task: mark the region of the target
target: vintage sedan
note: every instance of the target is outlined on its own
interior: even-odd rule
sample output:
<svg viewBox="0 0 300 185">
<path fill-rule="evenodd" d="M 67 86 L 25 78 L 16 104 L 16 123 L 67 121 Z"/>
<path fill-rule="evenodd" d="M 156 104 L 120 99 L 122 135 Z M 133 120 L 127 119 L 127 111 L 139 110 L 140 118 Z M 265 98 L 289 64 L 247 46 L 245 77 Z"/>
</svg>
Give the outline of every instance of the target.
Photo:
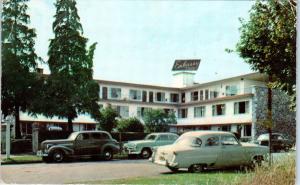
<svg viewBox="0 0 300 185">
<path fill-rule="evenodd" d="M 182 134 L 173 145 L 159 147 L 154 150 L 152 157 L 150 161 L 157 164 L 166 166 L 172 171 L 176 172 L 180 168 L 187 168 L 191 172 L 202 171 L 206 169 L 213 168 L 240 167 L 243 166 L 253 166 L 255 163 L 260 165 L 262 161 L 267 159 L 268 147 L 258 145 L 249 143 L 241 143 L 236 139 L 235 135 L 229 132 L 213 131 L 192 131 Z"/>
<path fill-rule="evenodd" d="M 152 151 L 153 147 L 155 147 L 173 144 L 177 139 L 178 137 L 178 135 L 173 133 L 169 133 L 165 132 L 167 133 L 152 133 L 147 135 L 144 140 L 140 140 L 132 141 L 129 142 L 124 144 L 123 148 L 126 153 L 127 153 L 129 157 L 133 155 L 138 155 L 142 158 L 147 159 L 152 156 Z"/>
<path fill-rule="evenodd" d="M 294 144 L 293 144 L 292 140 L 289 139 L 282 134 L 280 133 L 272 133 L 272 138 L 271 136 L 272 142 L 272 151 L 277 152 L 282 150 L 287 151 L 288 151 L 292 148 Z M 265 146 L 269 146 L 269 134 L 267 133 L 265 134 L 261 134 L 254 143 Z"/>
<path fill-rule="evenodd" d="M 100 157 L 106 160 L 111 160 L 114 154 L 119 153 L 120 149 L 119 143 L 111 137 L 110 133 L 103 131 L 80 131 L 78 132 L 73 132 L 67 139 L 55 140 L 46 140 L 41 143 L 41 149 L 37 153 L 38 156 L 41 156 L 44 162 L 61 162 L 68 158 L 93 157 L 99 158 Z"/>
</svg>

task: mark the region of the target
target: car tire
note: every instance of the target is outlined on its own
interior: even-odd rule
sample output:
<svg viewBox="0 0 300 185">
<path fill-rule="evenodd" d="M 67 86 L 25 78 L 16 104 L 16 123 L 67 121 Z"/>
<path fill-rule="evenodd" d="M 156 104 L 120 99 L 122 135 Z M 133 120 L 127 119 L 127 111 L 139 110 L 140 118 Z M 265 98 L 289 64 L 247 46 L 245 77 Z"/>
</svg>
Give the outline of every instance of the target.
<svg viewBox="0 0 300 185">
<path fill-rule="evenodd" d="M 188 169 L 188 171 L 192 173 L 199 172 L 203 172 L 204 170 L 204 165 L 200 164 L 195 164 L 191 165 Z"/>
<path fill-rule="evenodd" d="M 151 157 L 152 153 L 151 149 L 147 148 L 146 148 L 142 149 L 142 150 L 140 154 L 140 157 L 143 159 L 149 159 Z"/>
<path fill-rule="evenodd" d="M 104 156 L 104 160 L 107 160 L 108 161 L 113 159 L 113 153 L 111 149 L 105 149 L 103 154 Z"/>
<path fill-rule="evenodd" d="M 171 171 L 175 173 L 178 172 L 179 169 L 177 168 L 168 166 L 168 167 Z"/>
<path fill-rule="evenodd" d="M 59 163 L 64 161 L 65 159 L 65 153 L 63 151 L 59 150 L 56 150 L 52 152 L 51 158 L 53 162 Z"/>
</svg>

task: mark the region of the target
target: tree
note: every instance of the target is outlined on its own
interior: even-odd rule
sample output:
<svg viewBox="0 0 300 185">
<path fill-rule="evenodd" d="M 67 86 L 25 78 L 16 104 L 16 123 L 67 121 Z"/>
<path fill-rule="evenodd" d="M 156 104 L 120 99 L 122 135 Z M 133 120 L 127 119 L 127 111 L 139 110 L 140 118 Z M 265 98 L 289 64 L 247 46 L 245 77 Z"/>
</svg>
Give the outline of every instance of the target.
<svg viewBox="0 0 300 185">
<path fill-rule="evenodd" d="M 120 132 L 144 132 L 144 126 L 140 121 L 140 120 L 134 117 L 135 118 L 121 119 L 117 122 L 117 130 Z"/>
<path fill-rule="evenodd" d="M 250 10 L 250 20 L 246 22 L 241 19 L 241 25 L 240 30 L 241 34 L 239 42 L 237 44 L 236 49 L 239 54 L 245 61 L 251 65 L 252 69 L 265 73 L 273 77 L 272 88 L 279 88 L 287 93 L 291 98 L 291 107 L 295 109 L 296 91 L 296 15 L 296 1 L 292 0 L 283 0 L 281 1 L 257 1 Z"/>
<path fill-rule="evenodd" d="M 49 57 L 48 62 L 51 73 L 47 80 L 47 92 L 45 98 L 46 103 L 45 108 L 47 110 L 46 116 L 51 117 L 56 115 L 60 118 L 68 118 L 68 130 L 73 131 L 72 121 L 81 113 L 90 113 L 95 118 L 99 117 L 99 106 L 97 102 L 99 99 L 99 86 L 93 79 L 93 56 L 96 45 L 96 43 L 92 44 L 87 51 L 86 47 L 88 39 L 83 36 L 83 31 L 77 11 L 75 0 L 57 0 L 55 4 L 56 10 L 55 21 L 54 19 L 53 26 L 54 38 L 50 40 L 49 50 L 48 53 Z"/>
<path fill-rule="evenodd" d="M 166 113 L 164 110 L 160 109 L 152 109 L 145 111 L 145 114 L 143 118 L 145 124 L 146 130 L 146 132 L 165 132 L 169 130 L 169 125 L 167 124 L 175 124 L 177 123 L 175 115 L 173 111 Z"/>
<path fill-rule="evenodd" d="M 98 126 L 97 124 L 98 129 L 108 131 L 106 132 L 111 132 L 117 125 L 117 120 L 118 116 L 119 116 L 117 111 L 110 106 L 112 105 L 108 105 L 108 107 L 104 108 L 100 111 L 100 118 L 98 120 Z"/>
<path fill-rule="evenodd" d="M 36 71 L 37 67 L 37 60 L 40 59 L 36 54 L 34 48 L 36 34 L 34 29 L 27 27 L 30 22 L 30 18 L 28 14 L 26 14 L 28 7 L 26 3 L 29 0 L 12 0 L 3 2 L 2 23 L 2 75 L 2 81 L 1 106 L 4 116 L 11 115 L 15 115 L 15 124 L 16 138 L 21 138 L 19 111 L 26 111 L 31 101 L 36 95 L 34 89 L 37 82 L 37 75 Z"/>
</svg>

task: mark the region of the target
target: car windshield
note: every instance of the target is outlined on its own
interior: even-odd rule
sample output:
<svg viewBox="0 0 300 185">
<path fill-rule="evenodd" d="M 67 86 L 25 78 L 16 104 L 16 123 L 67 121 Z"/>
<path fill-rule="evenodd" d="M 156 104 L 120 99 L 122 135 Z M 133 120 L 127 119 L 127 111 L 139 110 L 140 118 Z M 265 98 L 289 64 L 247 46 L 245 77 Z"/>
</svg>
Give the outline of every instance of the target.
<svg viewBox="0 0 300 185">
<path fill-rule="evenodd" d="M 183 136 L 185 137 L 180 137 L 176 140 L 174 144 L 185 145 L 189 145 L 193 144 L 193 142 L 195 139 L 195 137 L 187 136 Z"/>
<path fill-rule="evenodd" d="M 70 134 L 68 138 L 68 140 L 75 140 L 77 135 L 79 134 L 76 132 L 74 132 Z"/>
<path fill-rule="evenodd" d="M 155 135 L 147 135 L 145 138 L 145 140 L 155 140 L 157 136 Z"/>
</svg>

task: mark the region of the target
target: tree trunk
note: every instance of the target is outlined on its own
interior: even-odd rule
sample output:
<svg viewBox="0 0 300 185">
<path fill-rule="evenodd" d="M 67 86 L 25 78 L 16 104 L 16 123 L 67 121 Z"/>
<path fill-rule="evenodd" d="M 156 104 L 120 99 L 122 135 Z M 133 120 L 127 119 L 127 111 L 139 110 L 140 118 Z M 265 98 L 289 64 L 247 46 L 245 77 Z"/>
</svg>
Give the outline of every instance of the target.
<svg viewBox="0 0 300 185">
<path fill-rule="evenodd" d="M 15 137 L 16 139 L 20 139 L 21 137 L 20 122 L 20 117 L 19 113 L 20 109 L 19 105 L 16 104 L 15 107 Z"/>
<path fill-rule="evenodd" d="M 70 116 L 68 116 L 68 131 L 73 132 L 73 123 L 72 122 L 73 118 Z"/>
<path fill-rule="evenodd" d="M 269 161 L 269 165 L 273 164 L 272 163 L 272 136 L 271 138 L 272 134 L 272 125 L 273 127 L 272 120 L 272 90 L 269 86 L 268 89 L 268 111 L 267 120 L 268 118 L 271 123 L 269 126 L 268 130 L 269 134 L 269 154 L 270 158 Z M 269 82 L 273 81 L 272 80 L 271 76 L 269 76 Z"/>
</svg>

